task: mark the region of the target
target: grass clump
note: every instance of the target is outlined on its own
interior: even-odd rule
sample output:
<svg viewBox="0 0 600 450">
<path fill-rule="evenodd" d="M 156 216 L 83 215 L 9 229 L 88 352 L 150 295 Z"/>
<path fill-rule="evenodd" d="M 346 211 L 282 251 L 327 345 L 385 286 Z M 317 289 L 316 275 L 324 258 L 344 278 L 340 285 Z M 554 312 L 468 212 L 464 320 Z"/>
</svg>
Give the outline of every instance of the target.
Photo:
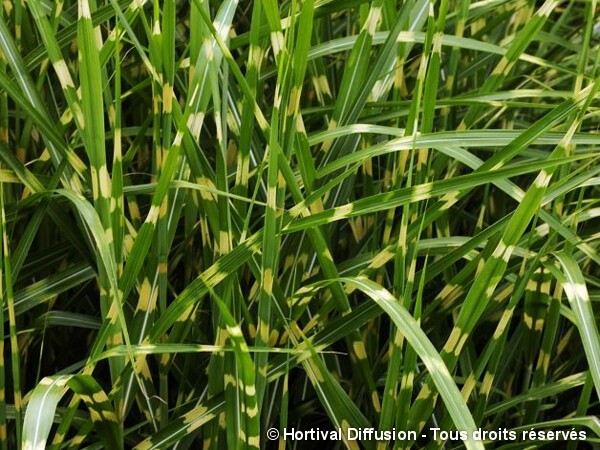
<svg viewBox="0 0 600 450">
<path fill-rule="evenodd" d="M 4 3 L 0 20 L 0 167 L 2 338 L 0 373 L 0 449 L 79 448 L 138 449 L 303 448 L 311 443 L 271 438 L 270 430 L 342 430 L 342 440 L 322 442 L 328 448 L 560 448 L 574 449 L 599 442 L 600 344 L 597 324 L 599 275 L 598 50 L 597 1 L 316 0 L 208 1 L 30 0 Z M 406 440 L 348 439 L 347 428 L 406 431 Z M 475 429 L 488 437 L 472 439 Z"/>
</svg>

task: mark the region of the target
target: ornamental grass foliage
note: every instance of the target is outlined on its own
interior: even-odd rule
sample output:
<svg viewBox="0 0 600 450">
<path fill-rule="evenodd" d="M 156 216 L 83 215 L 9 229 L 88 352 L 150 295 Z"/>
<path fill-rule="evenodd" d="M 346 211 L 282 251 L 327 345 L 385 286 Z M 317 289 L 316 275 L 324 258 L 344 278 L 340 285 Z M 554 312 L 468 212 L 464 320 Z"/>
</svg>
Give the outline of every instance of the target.
<svg viewBox="0 0 600 450">
<path fill-rule="evenodd" d="M 295 449 L 319 447 L 337 449 L 450 449 L 599 448 L 600 341 L 598 331 L 600 272 L 599 58 L 600 26 L 598 0 L 9 0 L 2 2 L 0 18 L 0 284 L 2 327 L 0 359 L 0 450 L 80 449 Z M 295 441 L 289 431 L 313 434 Z M 373 431 L 389 433 L 378 443 Z"/>
</svg>

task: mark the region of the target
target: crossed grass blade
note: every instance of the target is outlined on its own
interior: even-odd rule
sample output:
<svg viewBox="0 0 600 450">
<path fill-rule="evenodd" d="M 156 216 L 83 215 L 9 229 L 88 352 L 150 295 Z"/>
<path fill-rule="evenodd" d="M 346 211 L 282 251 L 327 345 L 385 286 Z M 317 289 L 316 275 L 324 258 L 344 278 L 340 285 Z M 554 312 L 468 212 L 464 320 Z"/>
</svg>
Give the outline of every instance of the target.
<svg viewBox="0 0 600 450">
<path fill-rule="evenodd" d="M 434 424 L 446 430 L 509 427 L 515 430 L 573 427 L 597 435 L 598 341 L 596 302 L 598 282 L 598 190 L 595 2 L 575 2 L 331 1 L 151 1 L 33 0 L 4 7 L 0 23 L 0 146 L 3 222 L 2 320 L 8 325 L 0 376 L 2 449 L 49 444 L 50 448 L 265 448 L 267 428 L 368 427 L 423 430 Z M 345 447 L 384 448 L 388 443 L 346 442 Z M 426 438 L 416 444 L 432 450 L 445 444 Z M 466 441 L 456 447 L 481 448 L 482 443 Z M 27 410 L 23 421 L 19 398 L 21 390 Z"/>
</svg>

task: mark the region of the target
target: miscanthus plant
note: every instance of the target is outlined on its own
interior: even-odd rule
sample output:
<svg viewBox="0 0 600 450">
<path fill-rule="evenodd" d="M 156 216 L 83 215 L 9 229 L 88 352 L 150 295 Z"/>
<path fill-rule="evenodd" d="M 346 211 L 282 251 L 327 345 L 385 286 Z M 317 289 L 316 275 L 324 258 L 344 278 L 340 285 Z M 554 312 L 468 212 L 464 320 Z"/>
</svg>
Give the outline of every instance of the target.
<svg viewBox="0 0 600 450">
<path fill-rule="evenodd" d="M 600 345 L 597 322 L 600 279 L 599 48 L 600 37 L 597 0 L 285 0 L 9 0 L 2 3 L 0 22 L 0 228 L 1 234 L 0 449 L 99 449 L 368 448 L 562 448 L 574 450 L 599 443 Z M 291 431 L 341 430 L 339 441 L 282 440 Z M 389 441 L 349 438 L 348 429 L 414 432 Z M 506 432 L 472 440 L 472 431 Z M 571 432 L 552 436 L 540 441 L 538 431 Z"/>
</svg>

